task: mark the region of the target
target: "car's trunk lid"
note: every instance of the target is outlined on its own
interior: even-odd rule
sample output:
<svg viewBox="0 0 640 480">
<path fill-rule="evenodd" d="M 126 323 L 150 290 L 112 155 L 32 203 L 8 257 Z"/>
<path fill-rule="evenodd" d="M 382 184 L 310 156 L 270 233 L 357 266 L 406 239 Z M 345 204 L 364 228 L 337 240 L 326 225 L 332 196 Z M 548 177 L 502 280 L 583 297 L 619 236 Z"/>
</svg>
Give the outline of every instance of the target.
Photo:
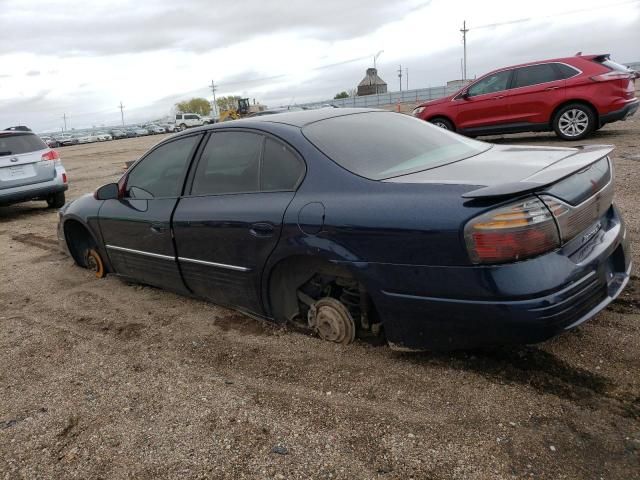
<svg viewBox="0 0 640 480">
<path fill-rule="evenodd" d="M 512 196 L 542 189 L 572 175 L 606 156 L 614 149 L 610 146 L 598 145 L 571 148 L 555 147 L 541 147 L 497 145 L 482 153 L 460 161 L 435 168 L 385 180 L 390 182 L 473 185 L 478 187 L 463 194 L 464 198 L 482 198 Z"/>
</svg>

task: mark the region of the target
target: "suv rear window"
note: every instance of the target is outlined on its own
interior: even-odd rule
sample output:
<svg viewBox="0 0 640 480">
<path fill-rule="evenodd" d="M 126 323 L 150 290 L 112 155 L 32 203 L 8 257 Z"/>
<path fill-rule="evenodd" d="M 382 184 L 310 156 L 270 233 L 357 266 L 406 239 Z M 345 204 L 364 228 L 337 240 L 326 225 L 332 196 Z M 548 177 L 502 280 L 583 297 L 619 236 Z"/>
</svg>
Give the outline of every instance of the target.
<svg viewBox="0 0 640 480">
<path fill-rule="evenodd" d="M 595 57 L 593 60 L 610 69 L 610 70 L 629 73 L 630 69 L 626 66 L 613 61 L 607 56 Z"/>
<path fill-rule="evenodd" d="M 47 149 L 48 147 L 36 134 L 13 133 L 11 134 L 0 134 L 0 156 L 17 155 Z"/>
<path fill-rule="evenodd" d="M 368 112 L 334 117 L 309 124 L 302 130 L 304 135 L 318 148 L 339 165 L 357 175 L 374 180 L 386 179 L 437 167 L 473 156 L 491 148 L 489 144 L 457 135 L 423 121 L 406 115 L 390 112 Z"/>
</svg>

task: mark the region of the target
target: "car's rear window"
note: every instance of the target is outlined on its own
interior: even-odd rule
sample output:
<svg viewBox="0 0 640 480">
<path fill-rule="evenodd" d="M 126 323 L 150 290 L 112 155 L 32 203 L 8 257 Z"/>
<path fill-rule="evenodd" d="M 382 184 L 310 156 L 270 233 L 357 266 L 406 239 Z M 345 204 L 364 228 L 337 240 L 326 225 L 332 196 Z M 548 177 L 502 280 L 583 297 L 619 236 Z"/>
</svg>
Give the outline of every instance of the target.
<svg viewBox="0 0 640 480">
<path fill-rule="evenodd" d="M 16 155 L 47 149 L 47 145 L 36 135 L 32 134 L 16 133 L 4 134 L 0 133 L 0 156 Z"/>
<path fill-rule="evenodd" d="M 614 61 L 607 57 L 599 57 L 593 60 L 597 62 L 610 69 L 610 70 L 624 72 L 630 73 L 630 69 L 626 66 L 618 63 Z"/>
<path fill-rule="evenodd" d="M 368 112 L 334 117 L 313 123 L 303 128 L 303 134 L 317 147 L 335 162 L 355 174 L 374 180 L 381 180 L 429 169 L 468 158 L 491 148 L 489 144 L 457 135 L 418 119 L 403 114 L 388 112 Z"/>
</svg>

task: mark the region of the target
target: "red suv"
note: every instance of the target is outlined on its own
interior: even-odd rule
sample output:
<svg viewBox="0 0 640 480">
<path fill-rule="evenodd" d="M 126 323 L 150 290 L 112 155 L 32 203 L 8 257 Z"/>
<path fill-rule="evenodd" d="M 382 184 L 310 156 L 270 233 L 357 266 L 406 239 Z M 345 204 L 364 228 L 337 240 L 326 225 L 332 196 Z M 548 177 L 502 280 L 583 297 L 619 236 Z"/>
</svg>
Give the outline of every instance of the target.
<svg viewBox="0 0 640 480">
<path fill-rule="evenodd" d="M 481 135 L 554 130 L 559 137 L 566 140 L 580 140 L 605 124 L 625 119 L 636 111 L 640 102 L 635 95 L 634 80 L 639 74 L 615 62 L 607 55 L 580 55 L 519 65 L 496 70 L 480 78 L 451 96 L 427 102 L 414 109 L 413 115 L 441 127 L 471 136 Z"/>
</svg>

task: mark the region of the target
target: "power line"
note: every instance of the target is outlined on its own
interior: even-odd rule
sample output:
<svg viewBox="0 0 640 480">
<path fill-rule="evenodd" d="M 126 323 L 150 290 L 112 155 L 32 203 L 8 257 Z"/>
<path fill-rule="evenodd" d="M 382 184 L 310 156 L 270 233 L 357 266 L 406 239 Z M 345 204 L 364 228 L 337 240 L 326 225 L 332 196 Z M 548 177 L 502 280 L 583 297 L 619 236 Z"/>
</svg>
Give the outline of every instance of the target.
<svg viewBox="0 0 640 480">
<path fill-rule="evenodd" d="M 604 4 L 592 7 L 571 10 L 563 12 L 554 13 L 553 15 L 545 15 L 537 17 L 527 17 L 489 24 L 481 25 L 473 28 L 474 30 L 481 29 L 491 28 L 508 25 L 527 22 L 547 18 L 555 18 L 559 16 L 573 15 L 573 14 L 597 10 L 604 9 L 602 8 L 610 9 L 614 7 L 640 3 L 640 0 L 627 0 L 621 2 L 610 4 Z"/>
</svg>

